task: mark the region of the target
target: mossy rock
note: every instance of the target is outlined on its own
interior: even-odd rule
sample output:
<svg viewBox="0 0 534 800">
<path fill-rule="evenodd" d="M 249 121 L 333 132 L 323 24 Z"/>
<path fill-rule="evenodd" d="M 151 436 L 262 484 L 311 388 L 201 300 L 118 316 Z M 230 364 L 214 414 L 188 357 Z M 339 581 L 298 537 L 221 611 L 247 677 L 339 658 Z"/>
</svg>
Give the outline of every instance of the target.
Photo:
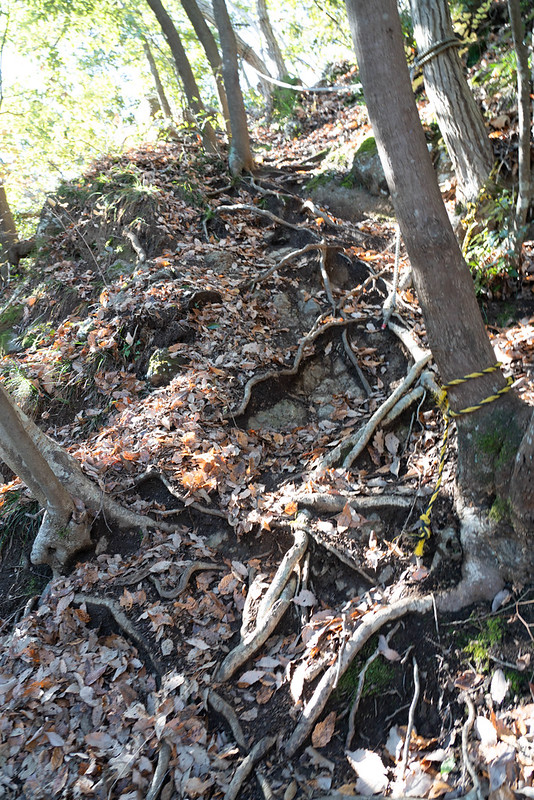
<svg viewBox="0 0 534 800">
<path fill-rule="evenodd" d="M 0 315 L 0 333 L 8 330 L 19 323 L 22 319 L 24 314 L 24 304 L 14 304 L 7 307 Z"/>
<path fill-rule="evenodd" d="M 153 386 L 157 387 L 165 385 L 169 383 L 187 362 L 187 360 L 183 355 L 171 353 L 167 348 L 158 348 L 151 356 L 147 367 L 146 376 L 149 381 Z"/>
</svg>

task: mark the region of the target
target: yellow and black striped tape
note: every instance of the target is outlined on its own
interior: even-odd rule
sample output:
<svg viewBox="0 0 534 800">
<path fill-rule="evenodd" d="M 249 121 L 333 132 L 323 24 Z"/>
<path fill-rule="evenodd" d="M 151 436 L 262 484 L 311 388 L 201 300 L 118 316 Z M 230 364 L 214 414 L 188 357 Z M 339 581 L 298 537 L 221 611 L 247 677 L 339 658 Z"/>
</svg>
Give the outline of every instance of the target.
<svg viewBox="0 0 534 800">
<path fill-rule="evenodd" d="M 513 378 L 508 376 L 505 386 L 475 405 L 456 411 L 450 410 L 448 398 L 448 390 L 452 387 L 460 385 L 472 379 L 479 378 L 496 371 L 502 366 L 501 362 L 496 362 L 496 364 L 481 371 L 471 373 L 461 378 L 455 379 L 442 386 L 441 394 L 437 403 L 444 413 L 445 425 L 441 448 L 437 482 L 425 512 L 420 517 L 418 523 L 418 537 L 416 546 L 413 553 L 419 557 L 423 555 L 424 545 L 431 535 L 430 518 L 433 506 L 437 498 L 441 484 L 446 456 L 450 422 L 454 418 L 473 412 L 498 399 L 512 388 Z"/>
</svg>

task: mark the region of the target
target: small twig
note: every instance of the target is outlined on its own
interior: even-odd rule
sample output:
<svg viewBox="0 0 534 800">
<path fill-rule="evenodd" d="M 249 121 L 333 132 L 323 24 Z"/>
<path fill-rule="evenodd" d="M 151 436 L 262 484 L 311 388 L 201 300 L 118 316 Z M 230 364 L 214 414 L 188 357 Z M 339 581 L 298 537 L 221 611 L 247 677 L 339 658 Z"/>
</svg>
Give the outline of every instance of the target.
<svg viewBox="0 0 534 800">
<path fill-rule="evenodd" d="M 473 788 L 476 794 L 477 800 L 482 800 L 482 793 L 479 779 L 469 757 L 468 748 L 469 735 L 475 719 L 475 709 L 473 701 L 467 693 L 464 693 L 464 700 L 468 709 L 468 717 L 462 728 L 462 754 L 464 765 L 464 773 L 466 769 L 473 783 Z"/>
<path fill-rule="evenodd" d="M 217 674 L 217 680 L 225 682 L 260 648 L 273 632 L 287 610 L 295 593 L 297 582 L 293 575 L 277 601 L 273 604 L 270 615 L 259 624 L 252 633 L 245 637 L 225 658 Z"/>
<path fill-rule="evenodd" d="M 325 240 L 323 239 L 320 244 L 319 248 L 320 258 L 320 270 L 323 283 L 327 296 L 327 297 L 332 309 L 332 313 L 335 314 L 337 306 L 334 298 L 330 281 L 326 267 L 327 246 Z"/>
<path fill-rule="evenodd" d="M 390 292 L 383 306 L 383 316 L 382 329 L 385 329 L 388 325 L 392 314 L 396 307 L 399 278 L 399 268 L 400 252 L 401 236 L 400 227 L 397 222 L 396 228 L 395 243 L 395 254 L 394 267 L 393 284 Z"/>
<path fill-rule="evenodd" d="M 372 395 L 372 389 L 359 365 L 358 361 L 349 343 L 347 329 L 342 331 L 342 339 L 345 351 L 356 371 L 360 382 L 368 398 Z"/>
<path fill-rule="evenodd" d="M 413 657 L 413 668 L 414 692 L 409 711 L 402 759 L 400 767 L 400 771 L 401 779 L 404 779 L 404 777 L 408 761 L 411 737 L 414 725 L 414 720 L 417 703 L 419 698 L 420 688 L 419 674 L 418 665 L 414 655 Z"/>
<path fill-rule="evenodd" d="M 357 690 L 353 703 L 350 710 L 348 721 L 348 728 L 345 743 L 345 750 L 350 749 L 351 744 L 355 731 L 355 718 L 359 706 L 367 672 L 371 665 L 380 654 L 380 649 L 378 645 L 372 655 L 368 658 L 360 672 Z M 385 638 L 388 645 L 392 637 L 397 631 L 400 626 L 400 621 L 388 632 Z"/>
<path fill-rule="evenodd" d="M 249 754 L 243 760 L 236 770 L 232 779 L 224 796 L 224 800 L 236 800 L 244 782 L 253 769 L 256 763 L 263 758 L 276 741 L 276 736 L 266 736 L 261 739 L 252 749 Z"/>
<path fill-rule="evenodd" d="M 427 613 L 432 607 L 432 597 L 428 595 L 423 597 L 404 598 L 364 616 L 347 643 L 343 655 L 340 670 L 340 675 L 344 674 L 354 658 L 372 635 L 388 622 L 399 618 L 409 613 Z M 325 673 L 319 682 L 310 700 L 306 705 L 299 721 L 285 748 L 287 756 L 292 757 L 310 733 L 317 719 L 322 712 L 331 694 L 333 687 L 333 683 L 338 667 L 334 663 Z"/>
<path fill-rule="evenodd" d="M 171 748 L 169 744 L 166 740 L 163 740 L 160 748 L 157 765 L 153 777 L 149 790 L 146 796 L 145 800 L 157 800 L 163 784 L 167 771 L 170 759 L 171 752 Z"/>
</svg>

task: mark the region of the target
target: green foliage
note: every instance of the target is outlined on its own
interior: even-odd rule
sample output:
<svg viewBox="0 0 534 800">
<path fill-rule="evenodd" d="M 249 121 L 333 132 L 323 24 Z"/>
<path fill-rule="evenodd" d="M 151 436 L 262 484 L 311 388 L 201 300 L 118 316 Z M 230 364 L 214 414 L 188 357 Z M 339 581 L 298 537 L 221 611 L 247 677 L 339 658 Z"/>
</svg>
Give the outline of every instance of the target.
<svg viewBox="0 0 534 800">
<path fill-rule="evenodd" d="M 468 658 L 473 660 L 477 669 L 482 672 L 487 672 L 490 665 L 490 659 L 491 649 L 501 643 L 504 637 L 505 631 L 505 627 L 504 623 L 500 617 L 489 617 L 481 623 L 479 633 L 476 638 L 471 639 L 463 649 L 464 653 Z"/>
<path fill-rule="evenodd" d="M 491 507 L 489 513 L 489 519 L 496 523 L 499 523 L 510 519 L 511 505 L 509 500 L 500 498 L 496 498 Z"/>
<path fill-rule="evenodd" d="M 380 655 L 368 667 L 362 692 L 362 697 L 377 697 L 381 695 L 390 687 L 395 674 L 395 670 L 391 663 Z M 358 686 L 360 674 L 366 661 L 376 649 L 378 642 L 378 637 L 374 636 L 366 645 L 341 677 L 338 685 L 340 690 L 354 695 Z"/>
<path fill-rule="evenodd" d="M 24 542 L 32 539 L 38 531 L 40 520 L 37 514 L 39 507 L 37 502 L 29 499 L 20 491 L 12 491 L 4 493 L 0 506 L 0 555 L 13 536 L 21 535 Z"/>
<path fill-rule="evenodd" d="M 22 320 L 24 312 L 24 305 L 15 303 L 16 304 L 10 305 L 0 314 L 0 332 L 6 331 L 11 328 Z"/>
<path fill-rule="evenodd" d="M 495 191 L 484 190 L 477 204 L 469 205 L 462 223 L 466 231 L 462 247 L 462 253 L 471 270 L 477 292 L 481 293 L 490 289 L 494 293 L 501 293 L 510 282 L 518 277 L 514 254 L 514 234 L 515 200 L 513 192 L 506 190 Z"/>
</svg>

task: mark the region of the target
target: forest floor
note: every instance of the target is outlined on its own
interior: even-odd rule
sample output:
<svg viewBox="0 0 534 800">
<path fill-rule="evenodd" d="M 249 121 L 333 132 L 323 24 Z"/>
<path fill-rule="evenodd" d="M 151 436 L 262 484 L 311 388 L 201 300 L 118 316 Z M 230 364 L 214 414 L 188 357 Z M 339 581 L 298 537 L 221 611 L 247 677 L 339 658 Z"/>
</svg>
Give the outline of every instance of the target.
<svg viewBox="0 0 534 800">
<path fill-rule="evenodd" d="M 30 562 L 31 544 L 40 520 L 39 509 L 7 469 L 1 486 L 0 573 L 0 797 L 31 800 L 42 798 L 266 798 L 324 800 L 358 795 L 510 798 L 534 795 L 534 588 L 511 585 L 492 602 L 466 608 L 460 615 L 438 614 L 433 599 L 460 579 L 461 557 L 454 506 L 454 437 L 449 445 L 441 490 L 432 515 L 433 535 L 420 561 L 413 554 L 418 519 L 435 487 L 443 423 L 430 389 L 440 379 L 428 358 L 423 320 L 411 288 L 399 290 L 390 320 L 383 321 L 392 291 L 396 231 L 386 197 L 355 188 L 350 218 L 334 215 L 311 200 L 310 185 L 325 185 L 319 167 L 325 151 L 362 140 L 370 133 L 362 107 L 323 98 L 301 108 L 298 137 L 272 127 L 256 130 L 257 175 L 229 184 L 223 162 L 203 155 L 190 137 L 102 159 L 88 175 L 62 189 L 43 212 L 39 255 L 7 283 L 0 318 L 3 380 L 27 413 L 76 458 L 87 475 L 122 505 L 159 521 L 151 531 L 125 530 L 98 518 L 91 552 L 77 554 L 66 575 L 57 577 Z M 483 307 L 498 357 L 522 398 L 533 404 L 534 306 L 526 246 L 525 272 L 500 300 L 484 298 Z M 410 269 L 401 247 L 400 277 Z"/>
</svg>

